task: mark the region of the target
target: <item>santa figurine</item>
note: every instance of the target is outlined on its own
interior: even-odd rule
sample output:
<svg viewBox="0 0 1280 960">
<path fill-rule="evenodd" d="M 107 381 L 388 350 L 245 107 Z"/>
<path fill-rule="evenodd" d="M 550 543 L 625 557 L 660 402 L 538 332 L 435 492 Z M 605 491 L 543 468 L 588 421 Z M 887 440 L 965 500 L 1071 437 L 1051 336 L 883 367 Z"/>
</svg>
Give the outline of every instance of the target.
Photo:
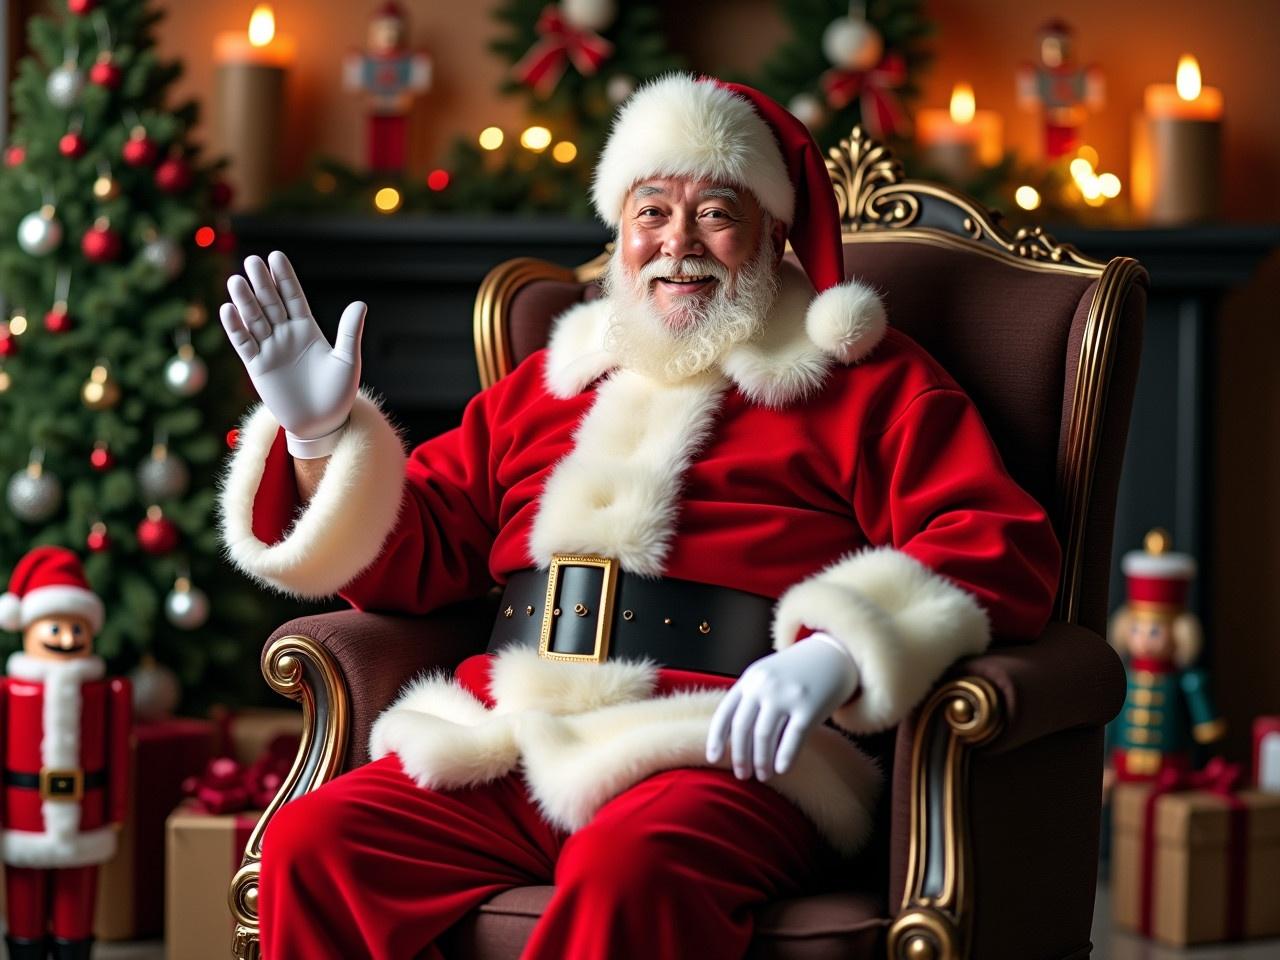
<svg viewBox="0 0 1280 960">
<path fill-rule="evenodd" d="M 1128 600 L 1112 617 L 1109 630 L 1110 641 L 1126 659 L 1128 679 L 1125 708 L 1109 729 L 1113 777 L 1121 781 L 1154 780 L 1164 768 L 1190 769 L 1192 743 L 1213 744 L 1224 736 L 1227 727 L 1211 705 L 1206 672 L 1194 666 L 1203 644 L 1199 619 L 1186 608 L 1187 595 L 1196 571 L 1194 557 L 1171 550 L 1170 534 L 1160 528 L 1147 533 L 1143 550 L 1126 553 L 1122 561 Z"/>
<path fill-rule="evenodd" d="M 414 94 L 426 91 L 431 84 L 431 59 L 424 53 L 407 49 L 408 21 L 405 12 L 394 0 L 389 0 L 374 13 L 369 23 L 367 51 L 349 54 L 344 65 L 344 84 L 348 90 L 364 91 L 368 95 L 370 107 L 367 137 L 369 171 L 377 173 L 400 173 L 406 162 L 408 116 Z"/>
<path fill-rule="evenodd" d="M 3 751 L 3 798 L 0 819 L 6 889 L 7 944 L 11 960 L 84 960 L 91 956 L 98 865 L 114 856 L 127 798 L 131 698 L 128 680 L 105 677 L 105 662 L 93 653 L 93 638 L 104 622 L 104 604 L 88 585 L 77 555 L 62 547 L 42 546 L 31 551 L 16 564 L 7 592 L 0 596 L 0 629 L 22 633 L 22 650 L 9 656 L 6 676 L 0 679 L 0 747 Z"/>
<path fill-rule="evenodd" d="M 1062 20 L 1054 19 L 1043 24 L 1039 31 L 1039 64 L 1025 63 L 1019 66 L 1016 77 L 1018 100 L 1023 109 L 1043 110 L 1045 160 L 1051 162 L 1074 151 L 1080 143 L 1079 131 L 1088 112 L 1100 110 L 1105 102 L 1105 84 L 1101 70 L 1095 65 L 1080 67 L 1074 62 L 1072 28 Z"/>
</svg>

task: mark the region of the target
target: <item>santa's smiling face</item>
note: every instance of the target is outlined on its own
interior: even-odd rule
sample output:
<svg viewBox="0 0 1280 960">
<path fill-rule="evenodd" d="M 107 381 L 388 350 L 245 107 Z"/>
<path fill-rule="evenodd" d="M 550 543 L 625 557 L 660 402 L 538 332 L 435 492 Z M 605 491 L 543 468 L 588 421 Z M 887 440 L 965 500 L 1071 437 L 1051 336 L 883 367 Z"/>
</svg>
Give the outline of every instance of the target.
<svg viewBox="0 0 1280 960">
<path fill-rule="evenodd" d="M 23 633 L 23 650 L 27 655 L 37 659 L 62 661 L 89 657 L 93 651 L 93 632 L 89 623 L 85 618 L 73 615 L 52 615 L 38 619 L 27 625 Z"/>
<path fill-rule="evenodd" d="M 686 376 L 706 368 L 729 346 L 747 339 L 760 327 L 777 291 L 777 266 L 785 243 L 786 226 L 767 215 L 751 191 L 712 180 L 670 177 L 643 180 L 632 188 L 623 211 L 616 250 L 606 278 L 606 290 L 615 308 L 610 344 L 623 363 L 669 379 Z"/>
</svg>

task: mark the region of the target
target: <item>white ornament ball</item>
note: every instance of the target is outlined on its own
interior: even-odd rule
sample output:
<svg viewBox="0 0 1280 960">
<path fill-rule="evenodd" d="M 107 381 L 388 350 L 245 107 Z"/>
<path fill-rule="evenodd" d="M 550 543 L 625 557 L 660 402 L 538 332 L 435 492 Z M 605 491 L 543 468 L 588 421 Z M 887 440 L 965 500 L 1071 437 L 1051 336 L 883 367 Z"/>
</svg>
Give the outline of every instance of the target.
<svg viewBox="0 0 1280 960">
<path fill-rule="evenodd" d="M 616 74 L 607 81 L 605 91 L 610 104 L 617 105 L 629 98 L 636 88 L 635 78 L 626 74 Z"/>
<path fill-rule="evenodd" d="M 172 454 L 160 458 L 149 456 L 137 469 L 138 482 L 149 502 L 180 497 L 188 490 L 190 476 L 188 467 L 182 459 Z"/>
<path fill-rule="evenodd" d="M 883 41 L 878 31 L 867 20 L 841 17 L 832 21 L 824 31 L 822 39 L 822 50 L 832 65 L 852 70 L 868 70 L 878 63 L 883 52 Z"/>
<path fill-rule="evenodd" d="M 167 594 L 165 602 L 165 614 L 168 621 L 176 627 L 186 630 L 198 629 L 207 622 L 210 612 L 210 603 L 207 594 L 197 587 L 187 584 L 184 590 L 176 587 Z"/>
<path fill-rule="evenodd" d="M 84 85 L 84 73 L 72 64 L 64 64 L 51 71 L 46 84 L 47 97 L 53 105 L 64 108 L 72 107 L 78 100 Z"/>
<path fill-rule="evenodd" d="M 185 263 L 185 257 L 182 250 L 171 238 L 161 237 L 147 243 L 142 250 L 142 256 L 144 261 L 164 274 L 167 278 L 171 279 L 180 273 Z"/>
<path fill-rule="evenodd" d="M 812 129 L 821 125 L 826 118 L 826 111 L 822 102 L 817 96 L 809 93 L 801 93 L 792 98 L 788 105 L 788 110 L 807 127 Z"/>
<path fill-rule="evenodd" d="M 33 256 L 44 256 L 54 251 L 61 243 L 63 236 L 63 228 L 59 220 L 50 213 L 43 211 L 35 211 L 25 216 L 20 222 L 18 230 L 18 242 L 24 251 Z"/>
<path fill-rule="evenodd" d="M 62 501 L 62 485 L 56 476 L 46 471 L 34 475 L 24 468 L 13 475 L 8 484 L 7 493 L 8 504 L 14 515 L 27 523 L 39 523 L 52 517 L 58 510 Z"/>
<path fill-rule="evenodd" d="M 190 397 L 200 392 L 208 381 L 208 369 L 206 363 L 187 346 L 180 349 L 179 353 L 168 361 L 165 368 L 165 380 L 170 389 L 179 396 Z"/>
<path fill-rule="evenodd" d="M 562 0 L 561 7 L 566 20 L 573 26 L 581 30 L 600 32 L 608 28 L 614 21 L 617 15 L 617 0 Z"/>
<path fill-rule="evenodd" d="M 137 718 L 147 721 L 157 721 L 171 716 L 181 700 L 181 686 L 174 672 L 168 668 L 147 658 L 130 675 L 134 713 Z"/>
</svg>

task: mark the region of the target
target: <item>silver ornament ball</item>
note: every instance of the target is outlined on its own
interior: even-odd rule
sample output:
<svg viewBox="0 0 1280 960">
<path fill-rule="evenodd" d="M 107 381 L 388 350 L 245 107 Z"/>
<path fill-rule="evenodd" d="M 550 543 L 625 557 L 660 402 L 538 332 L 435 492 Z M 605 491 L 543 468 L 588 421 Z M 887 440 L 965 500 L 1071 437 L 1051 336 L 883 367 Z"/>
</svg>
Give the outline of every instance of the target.
<svg viewBox="0 0 1280 960">
<path fill-rule="evenodd" d="M 561 6 L 565 19 L 573 26 L 581 30 L 600 32 L 608 28 L 614 21 L 617 15 L 617 0 L 562 0 Z"/>
<path fill-rule="evenodd" d="M 78 100 L 84 85 L 84 73 L 72 64 L 63 64 L 50 72 L 46 85 L 47 97 L 53 105 L 64 108 L 73 106 Z"/>
<path fill-rule="evenodd" d="M 181 497 L 188 489 L 190 477 L 189 469 L 183 460 L 171 453 L 163 457 L 149 457 L 137 468 L 137 479 L 148 501 L 154 501 Z"/>
<path fill-rule="evenodd" d="M 868 70 L 878 63 L 883 52 L 883 41 L 878 31 L 867 20 L 845 17 L 839 17 L 832 21 L 823 32 L 822 48 L 825 55 L 833 65 L 852 70 Z"/>
<path fill-rule="evenodd" d="M 165 369 L 165 380 L 170 389 L 179 396 L 188 397 L 195 395 L 205 386 L 208 380 L 208 369 L 204 361 L 190 349 L 183 349 L 167 363 Z"/>
<path fill-rule="evenodd" d="M 59 220 L 50 213 L 43 211 L 33 211 L 25 216 L 20 222 L 18 230 L 18 242 L 25 252 L 33 256 L 44 256 L 54 251 L 61 243 L 63 236 L 63 228 Z"/>
<path fill-rule="evenodd" d="M 792 98 L 788 104 L 788 110 L 807 127 L 811 129 L 821 125 L 825 120 L 826 112 L 821 100 L 815 95 L 808 93 L 801 93 Z"/>
<path fill-rule="evenodd" d="M 182 697 L 180 683 L 172 670 L 147 658 L 130 673 L 134 711 L 136 718 L 148 721 L 158 721 L 172 715 Z"/>
<path fill-rule="evenodd" d="M 181 272 L 185 262 L 185 257 L 180 247 L 172 240 L 166 237 L 161 237 L 148 242 L 142 250 L 142 256 L 145 262 L 171 279 Z"/>
<path fill-rule="evenodd" d="M 43 471 L 35 474 L 25 469 L 14 474 L 7 486 L 7 498 L 11 511 L 22 520 L 29 523 L 38 523 L 48 519 L 58 511 L 62 501 L 62 485 L 55 475 Z"/>
<path fill-rule="evenodd" d="M 207 594 L 197 587 L 188 585 L 185 589 L 175 588 L 168 593 L 165 600 L 165 617 L 173 626 L 186 630 L 196 630 L 207 622 L 210 612 L 210 603 Z"/>
</svg>

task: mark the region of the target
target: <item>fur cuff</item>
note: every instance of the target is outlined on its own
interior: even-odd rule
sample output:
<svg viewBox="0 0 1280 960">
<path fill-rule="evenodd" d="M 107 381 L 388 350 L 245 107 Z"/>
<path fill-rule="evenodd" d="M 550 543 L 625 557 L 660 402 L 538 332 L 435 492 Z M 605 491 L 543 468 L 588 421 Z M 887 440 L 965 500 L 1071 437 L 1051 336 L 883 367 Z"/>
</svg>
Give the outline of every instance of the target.
<svg viewBox="0 0 1280 960">
<path fill-rule="evenodd" d="M 376 560 L 386 538 L 395 527 L 402 503 L 406 457 L 399 436 L 369 394 L 362 390 L 353 407 L 350 422 L 332 455 L 316 493 L 281 541 L 267 545 L 253 534 L 253 507 L 279 425 L 265 405 L 253 412 L 240 431 L 240 440 L 220 491 L 220 525 L 229 558 L 238 568 L 260 583 L 301 598 L 318 599 L 333 595 Z"/>
<path fill-rule="evenodd" d="M 824 631 L 843 643 L 857 662 L 861 676 L 860 695 L 834 712 L 833 721 L 852 733 L 871 733 L 898 724 L 925 695 L 953 660 L 985 651 L 991 639 L 986 614 L 971 595 L 909 556 L 892 548 L 877 548 L 854 553 L 789 589 L 779 601 L 773 626 L 774 647 L 780 650 L 794 643 L 802 628 Z"/>
</svg>

